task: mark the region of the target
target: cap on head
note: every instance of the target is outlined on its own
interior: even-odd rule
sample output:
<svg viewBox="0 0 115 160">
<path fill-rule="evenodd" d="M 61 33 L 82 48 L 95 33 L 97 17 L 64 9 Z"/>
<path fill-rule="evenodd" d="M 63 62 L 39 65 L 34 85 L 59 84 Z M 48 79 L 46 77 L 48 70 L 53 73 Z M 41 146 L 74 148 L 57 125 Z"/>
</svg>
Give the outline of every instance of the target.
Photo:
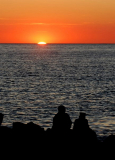
<svg viewBox="0 0 115 160">
<path fill-rule="evenodd" d="M 86 113 L 82 112 L 80 112 L 80 114 L 79 118 L 84 119 L 85 119 Z"/>
</svg>

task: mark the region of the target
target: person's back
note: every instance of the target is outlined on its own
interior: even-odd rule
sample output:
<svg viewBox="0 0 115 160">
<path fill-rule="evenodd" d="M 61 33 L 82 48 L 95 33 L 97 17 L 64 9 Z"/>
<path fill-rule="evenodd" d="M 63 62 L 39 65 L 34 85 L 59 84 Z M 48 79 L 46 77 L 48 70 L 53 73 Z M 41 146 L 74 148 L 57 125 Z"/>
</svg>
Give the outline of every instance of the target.
<svg viewBox="0 0 115 160">
<path fill-rule="evenodd" d="M 69 130 L 71 128 L 71 124 L 72 124 L 71 120 L 68 114 L 66 113 L 65 112 L 65 107 L 62 105 L 58 107 L 58 113 L 54 116 L 53 121 L 53 128 L 52 126 L 53 130 L 64 131 Z"/>
<path fill-rule="evenodd" d="M 74 124 L 73 129 L 75 132 L 79 132 L 80 130 L 80 132 L 89 128 L 87 119 L 85 119 L 86 114 L 81 112 L 79 118 L 75 120 Z"/>
<path fill-rule="evenodd" d="M 84 113 L 80 113 L 80 114 L 79 118 L 75 120 L 73 128 L 73 130 L 76 136 L 78 136 L 78 139 L 81 140 L 85 141 L 86 143 L 86 141 L 92 143 L 97 141 L 97 137 L 95 132 L 90 128 L 88 124 L 88 120 L 85 118 L 86 114 Z"/>
</svg>

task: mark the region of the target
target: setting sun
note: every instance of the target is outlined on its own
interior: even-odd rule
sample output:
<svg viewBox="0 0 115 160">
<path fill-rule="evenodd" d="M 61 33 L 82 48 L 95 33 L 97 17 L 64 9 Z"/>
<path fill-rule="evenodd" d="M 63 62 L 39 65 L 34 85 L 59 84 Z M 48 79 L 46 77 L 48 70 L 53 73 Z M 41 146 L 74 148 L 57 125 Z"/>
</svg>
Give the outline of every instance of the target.
<svg viewBox="0 0 115 160">
<path fill-rule="evenodd" d="M 0 0 L 0 43 L 35 43 L 39 45 L 53 44 L 62 43 L 102 43 L 115 43 L 115 0 L 99 0 L 95 1 L 89 0 L 74 0 L 70 1 L 62 0 L 57 1 L 49 0 L 45 1 L 37 0 L 15 0 L 17 1 L 11 0 Z"/>
<path fill-rule="evenodd" d="M 37 44 L 46 44 L 46 42 L 40 42 Z"/>
</svg>

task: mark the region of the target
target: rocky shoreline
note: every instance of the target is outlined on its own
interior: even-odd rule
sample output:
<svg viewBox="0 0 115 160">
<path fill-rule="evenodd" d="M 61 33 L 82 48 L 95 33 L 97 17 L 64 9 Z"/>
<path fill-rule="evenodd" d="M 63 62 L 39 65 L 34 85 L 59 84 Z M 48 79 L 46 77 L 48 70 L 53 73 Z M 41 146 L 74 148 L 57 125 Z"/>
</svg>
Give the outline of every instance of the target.
<svg viewBox="0 0 115 160">
<path fill-rule="evenodd" d="M 115 135 L 110 135 L 107 137 L 102 141 L 98 139 L 96 133 L 89 127 L 87 119 L 85 119 L 85 114 L 81 113 L 79 118 L 75 120 L 75 121 L 74 125 L 72 129 L 70 129 L 71 125 L 71 121 L 69 116 L 64 112 L 63 114 L 58 113 L 54 118 L 52 128 L 48 128 L 47 130 L 44 130 L 44 128 L 31 122 L 26 124 L 19 122 L 14 122 L 11 128 L 4 126 L 1 125 L 3 119 L 3 115 L 1 113 L 0 116 L 0 136 L 1 138 L 0 143 L 0 147 L 1 153 L 4 153 L 4 158 L 9 158 L 9 157 L 13 159 L 16 158 L 20 159 L 35 158 L 39 159 L 39 157 L 43 159 L 58 159 L 63 159 L 67 158 L 76 159 L 80 156 L 80 159 L 89 158 L 94 159 L 94 158 L 98 159 L 109 158 L 114 155 L 114 153 Z"/>
<path fill-rule="evenodd" d="M 35 156 L 37 154 L 44 157 L 44 159 L 48 157 L 46 155 L 52 152 L 56 154 L 54 155 L 58 157 L 62 155 L 66 157 L 66 159 L 69 155 L 70 157 L 76 154 L 83 157 L 87 155 L 88 157 L 92 152 L 96 156 L 100 154 L 101 155 L 107 155 L 111 153 L 113 149 L 113 144 L 115 144 L 115 135 L 111 135 L 107 137 L 104 141 L 101 141 L 97 139 L 90 135 L 90 136 L 84 133 L 79 133 L 82 135 L 80 135 L 76 132 L 75 132 L 71 129 L 68 131 L 53 131 L 55 130 L 48 128 L 50 129 L 45 130 L 42 127 L 31 122 L 27 124 L 25 124 L 18 122 L 14 122 L 12 128 L 10 128 L 3 126 L 0 127 L 1 147 L 1 151 L 4 147 L 5 145 L 5 151 L 10 152 L 14 151 L 13 152 L 17 153 L 18 156 L 22 156 L 23 151 L 25 156 L 29 157 L 27 156 L 31 155 Z M 52 156 L 50 155 L 53 158 Z"/>
</svg>

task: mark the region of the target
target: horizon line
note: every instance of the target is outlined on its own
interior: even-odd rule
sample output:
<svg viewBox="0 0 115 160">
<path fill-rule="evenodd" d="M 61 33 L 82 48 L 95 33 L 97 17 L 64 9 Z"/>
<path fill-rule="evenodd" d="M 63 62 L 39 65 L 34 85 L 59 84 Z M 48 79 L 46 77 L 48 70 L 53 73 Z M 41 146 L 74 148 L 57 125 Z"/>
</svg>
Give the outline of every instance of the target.
<svg viewBox="0 0 115 160">
<path fill-rule="evenodd" d="M 49 44 L 115 44 L 115 43 L 46 43 L 46 45 Z M 39 44 L 37 43 L 0 43 L 1 44 Z"/>
</svg>

